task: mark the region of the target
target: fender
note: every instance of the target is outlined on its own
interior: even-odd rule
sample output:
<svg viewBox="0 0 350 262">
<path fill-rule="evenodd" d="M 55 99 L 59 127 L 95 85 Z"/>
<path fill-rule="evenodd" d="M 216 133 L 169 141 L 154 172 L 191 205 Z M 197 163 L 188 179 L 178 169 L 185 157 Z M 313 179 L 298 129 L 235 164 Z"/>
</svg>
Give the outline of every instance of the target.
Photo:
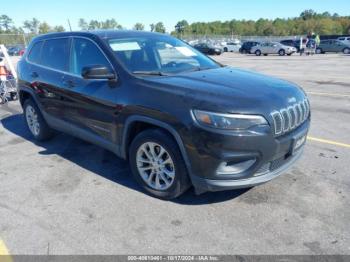
<svg viewBox="0 0 350 262">
<path fill-rule="evenodd" d="M 120 152 L 121 157 L 125 159 L 127 158 L 127 148 L 126 141 L 127 141 L 131 125 L 135 122 L 142 122 L 154 125 L 162 128 L 168 131 L 173 137 L 177 143 L 179 147 L 180 151 L 185 162 L 186 167 L 192 181 L 193 176 L 190 163 L 185 147 L 181 138 L 177 131 L 171 126 L 168 124 L 159 120 L 140 115 L 134 115 L 129 117 L 128 117 L 125 123 L 124 129 L 123 131 Z"/>
</svg>

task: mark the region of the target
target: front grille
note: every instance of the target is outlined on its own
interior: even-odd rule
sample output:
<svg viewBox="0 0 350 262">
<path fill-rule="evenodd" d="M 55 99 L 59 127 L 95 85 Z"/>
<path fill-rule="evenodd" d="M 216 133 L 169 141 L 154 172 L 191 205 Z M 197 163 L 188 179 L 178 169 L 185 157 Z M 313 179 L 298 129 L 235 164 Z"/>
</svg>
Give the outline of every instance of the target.
<svg viewBox="0 0 350 262">
<path fill-rule="evenodd" d="M 274 127 L 275 135 L 282 135 L 298 127 L 303 123 L 304 123 L 309 116 L 310 112 L 310 108 L 309 103 L 306 98 L 305 100 L 301 102 L 287 108 L 280 109 L 279 111 L 275 111 L 271 113 L 274 123 Z"/>
</svg>

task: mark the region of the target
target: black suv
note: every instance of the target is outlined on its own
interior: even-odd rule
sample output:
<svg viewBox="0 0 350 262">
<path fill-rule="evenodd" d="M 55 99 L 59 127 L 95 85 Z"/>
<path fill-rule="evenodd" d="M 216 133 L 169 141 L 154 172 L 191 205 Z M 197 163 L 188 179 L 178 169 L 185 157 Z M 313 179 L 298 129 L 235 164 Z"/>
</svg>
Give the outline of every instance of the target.
<svg viewBox="0 0 350 262">
<path fill-rule="evenodd" d="M 253 47 L 259 44 L 259 42 L 253 41 L 248 41 L 244 42 L 239 50 L 240 53 L 245 54 L 250 54 L 251 52 L 252 47 Z"/>
<path fill-rule="evenodd" d="M 220 48 L 212 45 L 204 43 L 201 43 L 196 45 L 193 47 L 204 54 L 211 55 L 221 55 L 223 52 L 224 51 Z"/>
<path fill-rule="evenodd" d="M 264 183 L 278 176 L 301 156 L 310 122 L 309 102 L 301 88 L 288 82 L 249 72 L 220 65 L 183 42 L 167 35 L 137 31 L 98 31 L 57 33 L 39 36 L 32 41 L 26 53 L 18 65 L 20 102 L 24 110 L 25 121 L 36 140 L 48 140 L 57 129 L 98 145 L 129 161 L 133 175 L 144 189 L 155 196 L 166 199 L 177 197 L 192 185 L 198 194 L 205 192 L 250 187 Z"/>
</svg>

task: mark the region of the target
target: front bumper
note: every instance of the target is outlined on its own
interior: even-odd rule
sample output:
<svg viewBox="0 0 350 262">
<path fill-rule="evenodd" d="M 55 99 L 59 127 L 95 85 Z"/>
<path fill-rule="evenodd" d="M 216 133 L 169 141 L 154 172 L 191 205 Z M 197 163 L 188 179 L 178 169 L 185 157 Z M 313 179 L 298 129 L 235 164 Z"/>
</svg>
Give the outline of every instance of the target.
<svg viewBox="0 0 350 262">
<path fill-rule="evenodd" d="M 304 144 L 296 150 L 295 145 L 300 139 L 306 137 L 310 126 L 310 118 L 298 128 L 280 137 L 276 137 L 272 134 L 270 129 L 262 130 L 257 130 L 252 134 L 220 134 L 195 128 L 192 132 L 196 135 L 192 137 L 193 144 L 186 143 L 191 168 L 190 173 L 192 183 L 198 195 L 207 191 L 220 191 L 234 189 L 251 187 L 265 183 L 281 175 L 299 159 L 303 152 Z M 245 169 L 236 173 L 222 173 L 220 168 L 224 162 L 227 166 L 235 166 L 246 161 L 251 161 L 254 163 Z"/>
<path fill-rule="evenodd" d="M 207 179 L 199 177 L 195 177 L 192 181 L 195 185 L 196 192 L 199 194 L 209 191 L 213 192 L 217 191 L 221 191 L 234 189 L 247 188 L 257 186 L 268 182 L 276 178 L 281 175 L 289 169 L 301 156 L 303 152 L 303 147 L 298 152 L 289 159 L 289 161 L 276 170 L 260 175 L 250 177 L 250 178 L 234 180 L 215 180 Z"/>
</svg>

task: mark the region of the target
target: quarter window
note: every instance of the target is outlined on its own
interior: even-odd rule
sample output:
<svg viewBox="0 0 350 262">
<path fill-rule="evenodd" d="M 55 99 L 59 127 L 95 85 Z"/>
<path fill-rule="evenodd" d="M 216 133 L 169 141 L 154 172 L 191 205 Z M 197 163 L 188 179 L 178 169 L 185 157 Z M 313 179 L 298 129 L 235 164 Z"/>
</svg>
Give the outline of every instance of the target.
<svg viewBox="0 0 350 262">
<path fill-rule="evenodd" d="M 62 38 L 58 39 L 54 39 L 45 41 L 42 51 L 42 65 L 55 69 L 63 71 L 67 71 L 68 60 L 69 54 L 69 42 L 68 38 Z"/>
<path fill-rule="evenodd" d="M 73 45 L 71 58 L 70 63 L 70 73 L 77 75 L 81 75 L 83 68 L 88 66 L 97 65 L 101 65 L 106 66 L 110 69 L 110 65 L 104 54 L 100 50 L 94 43 L 89 40 L 81 38 L 75 38 L 73 41 Z"/>
<path fill-rule="evenodd" d="M 40 56 L 41 50 L 43 43 L 42 41 L 35 43 L 31 49 L 29 54 L 28 56 L 28 60 L 31 62 L 35 63 L 39 63 L 40 61 Z"/>
</svg>

